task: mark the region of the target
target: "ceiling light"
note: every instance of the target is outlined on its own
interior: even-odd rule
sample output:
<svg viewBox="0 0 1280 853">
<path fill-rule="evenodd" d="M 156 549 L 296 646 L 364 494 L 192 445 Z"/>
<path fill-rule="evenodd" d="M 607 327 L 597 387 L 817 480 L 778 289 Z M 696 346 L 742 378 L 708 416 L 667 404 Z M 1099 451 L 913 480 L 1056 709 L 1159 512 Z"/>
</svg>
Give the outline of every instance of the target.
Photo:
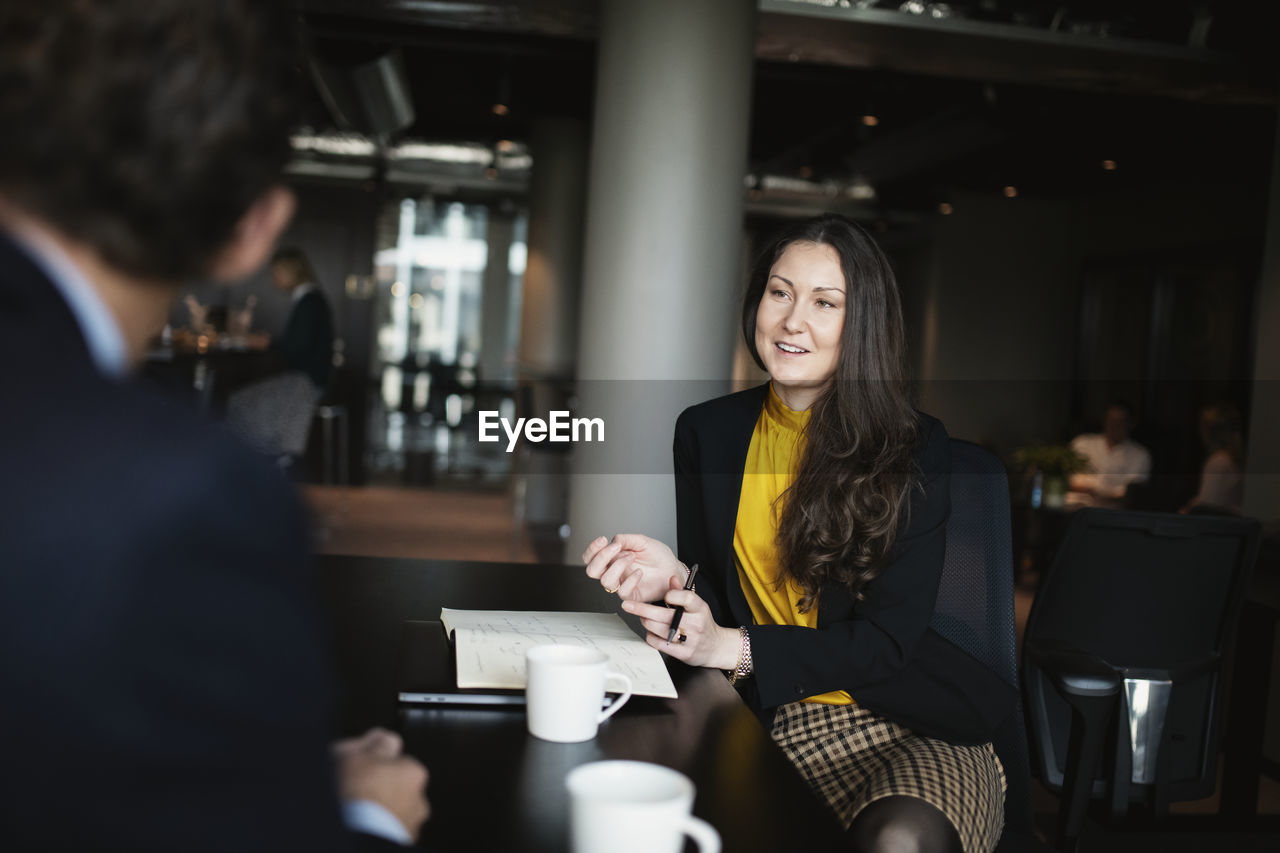
<svg viewBox="0 0 1280 853">
<path fill-rule="evenodd" d="M 511 140 L 507 139 L 503 139 L 498 141 L 496 146 L 498 151 L 503 153 L 507 153 L 515 149 L 515 143 Z"/>
<path fill-rule="evenodd" d="M 879 120 L 877 116 L 868 114 L 862 117 L 862 123 L 868 127 L 874 127 L 879 124 Z"/>
<path fill-rule="evenodd" d="M 877 194 L 874 188 L 865 177 L 859 174 L 854 176 L 853 180 L 847 191 L 848 196 L 853 199 L 863 201 L 869 201 L 875 199 Z"/>
<path fill-rule="evenodd" d="M 292 148 L 296 151 L 309 151 L 321 154 L 356 157 L 365 157 L 375 155 L 377 148 L 373 141 L 361 135 L 352 133 L 326 134 L 298 133 L 291 137 Z"/>
<path fill-rule="evenodd" d="M 388 153 L 389 158 L 395 160 L 424 160 L 456 164 L 479 165 L 491 165 L 494 159 L 493 152 L 485 146 L 474 143 L 438 143 L 419 141 L 405 141 L 391 149 Z"/>
<path fill-rule="evenodd" d="M 943 215 L 949 215 L 953 212 L 953 208 L 951 204 L 944 202 L 939 204 L 938 209 L 939 213 Z"/>
<path fill-rule="evenodd" d="M 532 156 L 528 154 L 522 154 L 520 155 L 514 155 L 502 158 L 501 163 L 502 168 L 509 170 L 527 169 L 531 168 L 533 160 Z"/>
<path fill-rule="evenodd" d="M 765 175 L 760 183 L 760 188 L 766 191 L 798 193 L 810 193 L 814 188 L 812 183 L 799 178 L 779 175 Z"/>
<path fill-rule="evenodd" d="M 503 103 L 495 103 L 492 107 L 492 111 L 495 115 L 504 116 L 509 113 L 509 107 Z"/>
<path fill-rule="evenodd" d="M 954 11 L 948 3 L 936 2 L 925 2 L 925 0 L 907 0 L 899 6 L 899 11 L 907 14 L 925 16 L 935 19 L 944 19 L 953 17 Z"/>
<path fill-rule="evenodd" d="M 1018 191 L 1016 187 L 1012 186 L 1006 186 L 1003 190 L 1003 194 L 1008 198 L 1014 198 L 1018 196 Z"/>
<path fill-rule="evenodd" d="M 1116 161 L 1108 159 L 1102 161 L 1102 169 L 1109 171 L 1113 171 L 1117 169 Z"/>
</svg>

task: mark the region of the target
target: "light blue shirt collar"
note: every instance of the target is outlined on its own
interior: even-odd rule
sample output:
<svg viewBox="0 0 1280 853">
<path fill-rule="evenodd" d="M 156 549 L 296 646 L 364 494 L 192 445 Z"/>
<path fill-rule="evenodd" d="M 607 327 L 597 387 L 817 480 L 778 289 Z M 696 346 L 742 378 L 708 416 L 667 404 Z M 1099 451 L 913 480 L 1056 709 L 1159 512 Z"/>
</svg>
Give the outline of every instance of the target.
<svg viewBox="0 0 1280 853">
<path fill-rule="evenodd" d="M 107 306 L 94 287 L 69 257 L 51 240 L 33 229 L 19 229 L 9 234 L 53 284 L 69 307 L 79 327 L 94 365 L 107 378 L 122 379 L 129 371 L 129 363 L 124 336 Z"/>
</svg>

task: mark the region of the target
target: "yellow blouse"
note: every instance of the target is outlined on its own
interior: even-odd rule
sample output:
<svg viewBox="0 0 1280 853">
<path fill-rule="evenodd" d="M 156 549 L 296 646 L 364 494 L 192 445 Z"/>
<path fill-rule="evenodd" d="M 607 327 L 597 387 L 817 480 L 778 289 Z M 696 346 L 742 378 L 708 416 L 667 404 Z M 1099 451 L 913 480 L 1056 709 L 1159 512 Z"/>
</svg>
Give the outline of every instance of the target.
<svg viewBox="0 0 1280 853">
<path fill-rule="evenodd" d="M 804 430 L 810 415 L 809 411 L 793 411 L 783 403 L 770 384 L 768 397 L 754 428 L 745 466 L 734 534 L 734 550 L 739 580 L 756 623 L 794 625 L 816 629 L 817 606 L 802 614 L 797 605 L 805 593 L 792 582 L 779 583 L 777 533 L 782 504 L 778 499 L 791 484 L 805 445 Z M 806 698 L 802 701 L 826 704 L 850 704 L 854 701 L 844 690 Z"/>
</svg>

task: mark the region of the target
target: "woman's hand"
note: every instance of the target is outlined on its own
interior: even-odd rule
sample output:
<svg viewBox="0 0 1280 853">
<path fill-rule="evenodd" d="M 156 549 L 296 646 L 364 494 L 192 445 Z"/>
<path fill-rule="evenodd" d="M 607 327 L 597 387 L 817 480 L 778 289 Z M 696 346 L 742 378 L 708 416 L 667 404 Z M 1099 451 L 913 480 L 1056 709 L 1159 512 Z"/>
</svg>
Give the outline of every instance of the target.
<svg viewBox="0 0 1280 853">
<path fill-rule="evenodd" d="M 640 601 L 623 601 L 622 608 L 627 612 L 640 616 L 647 633 L 645 640 L 647 644 L 672 657 L 694 666 L 710 667 L 725 670 L 737 667 L 741 636 L 737 629 L 725 628 L 715 623 L 705 602 L 694 591 L 686 591 L 676 579 L 672 578 L 664 600 L 670 607 L 647 604 Z M 684 607 L 676 639 L 668 644 L 667 638 L 675 612 L 674 606 Z"/>
<path fill-rule="evenodd" d="M 611 540 L 601 537 L 591 542 L 582 557 L 589 577 L 599 580 L 607 592 L 615 593 L 624 600 L 658 601 L 671 587 L 671 582 L 682 588 L 689 571 L 675 556 L 669 547 L 659 541 L 640 534 L 618 534 Z"/>
</svg>

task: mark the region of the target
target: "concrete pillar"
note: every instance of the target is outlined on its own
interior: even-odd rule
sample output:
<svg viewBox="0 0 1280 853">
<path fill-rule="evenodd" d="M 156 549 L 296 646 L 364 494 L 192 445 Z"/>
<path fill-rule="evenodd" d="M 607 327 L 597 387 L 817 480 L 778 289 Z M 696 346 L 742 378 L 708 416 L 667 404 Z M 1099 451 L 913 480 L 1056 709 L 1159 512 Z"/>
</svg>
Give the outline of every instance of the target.
<svg viewBox="0 0 1280 853">
<path fill-rule="evenodd" d="M 603 0 L 601 10 L 579 345 L 577 416 L 605 419 L 605 443 L 574 445 L 568 557 L 575 559 L 590 538 L 622 531 L 648 533 L 674 545 L 675 530 L 671 448 L 674 421 L 682 407 L 728 391 L 739 308 L 740 251 L 755 25 L 753 0 Z"/>
<path fill-rule="evenodd" d="M 582 276 L 583 226 L 585 216 L 587 160 L 587 129 L 584 122 L 571 119 L 544 119 L 534 123 L 529 144 L 534 159 L 530 185 L 527 264 L 523 279 L 519 363 L 521 378 L 544 377 L 566 378 L 574 375 L 576 348 L 576 323 Z"/>
<path fill-rule="evenodd" d="M 566 408 L 566 393 L 576 369 L 576 329 L 581 288 L 587 168 L 588 130 L 584 121 L 551 117 L 536 121 L 529 142 L 534 161 L 531 179 L 526 271 L 523 276 L 518 370 L 522 392 L 520 417 L 546 417 L 549 411 Z M 548 539 L 568 518 L 568 454 L 563 446 L 525 443 L 517 464 L 518 514 L 539 539 Z"/>
<path fill-rule="evenodd" d="M 513 215 L 491 208 L 487 221 L 486 238 L 488 253 L 483 279 L 481 314 L 481 343 L 478 368 L 481 380 L 485 382 L 499 382 L 509 377 L 511 353 L 508 349 L 507 333 L 511 294 L 508 264 L 514 229 Z"/>
<path fill-rule="evenodd" d="M 1273 160 L 1263 262 L 1259 281 L 1254 318 L 1255 352 L 1250 422 L 1245 470 L 1244 514 L 1269 522 L 1280 518 L 1280 337 L 1274 333 L 1280 326 L 1280 129 L 1278 129 Z"/>
</svg>

